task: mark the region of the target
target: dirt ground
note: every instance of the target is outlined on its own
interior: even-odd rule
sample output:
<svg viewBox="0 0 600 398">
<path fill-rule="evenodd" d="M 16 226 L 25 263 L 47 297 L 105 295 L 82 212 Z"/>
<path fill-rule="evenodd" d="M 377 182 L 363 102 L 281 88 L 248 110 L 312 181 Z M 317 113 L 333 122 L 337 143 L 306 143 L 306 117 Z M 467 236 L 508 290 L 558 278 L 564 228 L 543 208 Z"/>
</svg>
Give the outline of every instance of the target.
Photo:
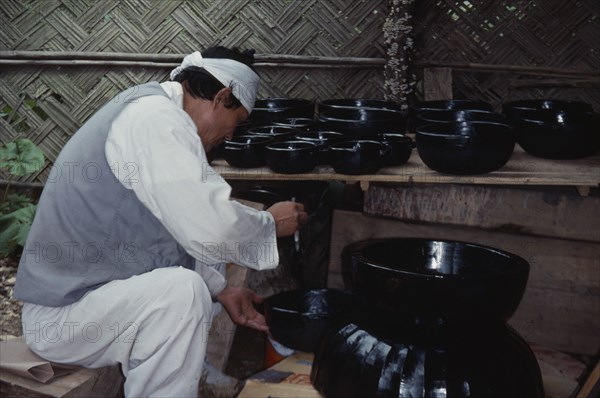
<svg viewBox="0 0 600 398">
<path fill-rule="evenodd" d="M 16 276 L 18 261 L 18 257 L 11 256 L 9 257 L 0 259 L 0 340 L 4 340 L 9 337 L 22 335 L 21 318 L 21 311 L 22 303 L 12 298 L 13 288 L 16 280 Z"/>
</svg>

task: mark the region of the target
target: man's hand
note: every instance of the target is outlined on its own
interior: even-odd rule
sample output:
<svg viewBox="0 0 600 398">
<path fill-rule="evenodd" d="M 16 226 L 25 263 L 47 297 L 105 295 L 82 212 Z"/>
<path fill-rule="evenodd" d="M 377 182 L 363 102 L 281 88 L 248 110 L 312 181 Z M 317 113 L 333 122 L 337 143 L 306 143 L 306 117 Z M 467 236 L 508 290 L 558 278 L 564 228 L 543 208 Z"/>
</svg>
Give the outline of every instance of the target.
<svg viewBox="0 0 600 398">
<path fill-rule="evenodd" d="M 233 322 L 239 325 L 248 327 L 259 331 L 268 332 L 268 328 L 264 316 L 254 309 L 253 303 L 261 303 L 263 299 L 250 289 L 241 287 L 233 287 L 227 286 L 216 298 L 224 307 L 229 315 Z"/>
<path fill-rule="evenodd" d="M 266 210 L 272 214 L 276 224 L 276 236 L 279 237 L 290 236 L 296 232 L 302 224 L 306 223 L 308 216 L 304 209 L 304 205 L 300 203 L 289 201 L 274 203 L 273 205 Z"/>
</svg>

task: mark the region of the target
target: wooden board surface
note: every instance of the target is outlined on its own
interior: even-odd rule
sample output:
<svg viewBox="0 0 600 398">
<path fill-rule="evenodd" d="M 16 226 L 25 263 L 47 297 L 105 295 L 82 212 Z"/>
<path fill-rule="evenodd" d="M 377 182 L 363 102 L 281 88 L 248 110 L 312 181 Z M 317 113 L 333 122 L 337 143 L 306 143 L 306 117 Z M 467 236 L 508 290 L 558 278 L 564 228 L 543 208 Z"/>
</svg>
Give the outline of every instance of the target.
<svg viewBox="0 0 600 398">
<path fill-rule="evenodd" d="M 243 169 L 229 166 L 224 159 L 216 159 L 211 163 L 212 169 L 225 179 L 264 180 L 339 180 L 351 182 L 395 182 L 477 184 L 508 185 L 590 186 L 595 187 L 600 184 L 600 156 L 574 160 L 553 160 L 537 158 L 526 153 L 517 145 L 511 158 L 507 164 L 499 170 L 488 174 L 473 176 L 461 176 L 442 174 L 432 170 L 423 164 L 416 150 L 414 150 L 408 162 L 401 166 L 383 168 L 377 174 L 353 176 L 336 173 L 330 166 L 322 165 L 315 168 L 312 173 L 296 174 L 288 174 L 274 173 L 267 167 Z"/>
<path fill-rule="evenodd" d="M 0 372 L 0 395 L 6 397 L 20 398 L 49 397 L 74 398 L 80 398 L 84 397 L 89 398 L 100 397 L 104 398 L 115 397 L 119 395 L 119 391 L 124 381 L 119 366 L 114 366 L 96 369 L 81 368 L 71 374 L 57 378 L 46 384 L 12 374 L 4 371 Z"/>
<path fill-rule="evenodd" d="M 531 236 L 522 236 L 473 228 L 439 225 L 421 225 L 364 216 L 360 213 L 336 210 L 333 218 L 328 287 L 343 288 L 340 259 L 341 251 L 347 244 L 364 239 L 387 237 L 417 237 L 458 240 L 482 244 L 512 252 L 525 258 L 531 266 L 527 288 L 519 307 L 510 322 L 523 337 L 532 342 L 566 352 L 594 355 L 600 347 L 600 244 Z"/>
<path fill-rule="evenodd" d="M 596 242 L 600 242 L 600 197 L 594 196 L 582 197 L 575 189 L 562 187 L 557 188 L 488 186 L 445 184 L 372 184 L 365 193 L 363 211 L 369 215 L 393 218 L 410 222 L 431 223 L 466 226 L 501 232 L 543 236 Z"/>
</svg>

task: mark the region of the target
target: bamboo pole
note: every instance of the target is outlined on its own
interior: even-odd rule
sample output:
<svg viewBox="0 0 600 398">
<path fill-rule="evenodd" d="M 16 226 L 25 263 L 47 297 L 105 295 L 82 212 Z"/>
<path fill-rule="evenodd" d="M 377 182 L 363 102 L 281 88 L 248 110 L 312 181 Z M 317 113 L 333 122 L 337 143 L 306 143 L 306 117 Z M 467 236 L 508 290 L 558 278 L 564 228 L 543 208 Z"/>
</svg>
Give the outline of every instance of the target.
<svg viewBox="0 0 600 398">
<path fill-rule="evenodd" d="M 142 67 L 161 68 L 173 68 L 179 66 L 179 63 L 164 63 L 137 61 L 92 60 L 44 60 L 22 59 L 10 59 L 0 61 L 0 66 L 63 66 L 67 67 L 96 66 Z M 340 69 L 345 68 L 382 68 L 384 65 L 376 64 L 329 64 L 319 63 L 315 64 L 301 63 L 284 63 L 262 62 L 257 62 L 252 65 L 258 67 L 273 67 L 296 68 Z"/>
<path fill-rule="evenodd" d="M 546 67 L 532 66 L 510 65 L 498 64 L 460 63 L 449 63 L 429 61 L 422 61 L 415 64 L 418 67 L 426 68 L 427 67 L 449 67 L 454 70 L 471 71 L 475 71 L 485 73 L 512 73 L 533 74 L 542 76 L 563 76 L 592 77 L 600 77 L 600 71 L 592 70 L 585 70 L 587 71 Z"/>
<path fill-rule="evenodd" d="M 526 80 L 514 80 L 510 81 L 509 86 L 517 88 L 544 87 L 564 87 L 571 88 L 594 87 L 600 87 L 600 78 L 577 79 L 573 78 L 569 79 L 564 77 L 563 79 L 554 79 L 532 80 L 534 79 Z"/>
<path fill-rule="evenodd" d="M 157 67 L 161 66 L 170 67 L 179 65 L 185 54 L 157 54 L 123 53 L 77 52 L 33 51 L 13 51 L 0 51 L 0 64 L 9 65 L 29 65 L 23 61 L 37 61 L 54 62 L 40 65 L 79 65 L 74 61 L 96 61 L 96 64 L 78 64 L 82 65 L 92 65 L 125 66 L 128 61 L 130 66 L 142 66 Z M 269 64 L 279 64 L 286 67 L 295 67 L 311 65 L 334 65 L 358 67 L 358 66 L 373 67 L 383 66 L 386 61 L 382 58 L 340 57 L 306 56 L 302 55 L 271 54 L 255 54 L 256 66 L 272 66 Z M 22 63 L 15 62 L 20 60 Z"/>
</svg>

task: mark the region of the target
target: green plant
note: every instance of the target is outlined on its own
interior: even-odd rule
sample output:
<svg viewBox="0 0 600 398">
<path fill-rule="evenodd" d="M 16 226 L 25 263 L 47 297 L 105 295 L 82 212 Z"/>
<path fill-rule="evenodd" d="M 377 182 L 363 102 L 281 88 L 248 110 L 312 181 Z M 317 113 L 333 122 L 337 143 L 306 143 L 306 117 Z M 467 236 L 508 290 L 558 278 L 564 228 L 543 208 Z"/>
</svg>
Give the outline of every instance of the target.
<svg viewBox="0 0 600 398">
<path fill-rule="evenodd" d="M 36 206 L 30 198 L 24 195 L 8 194 L 12 178 L 24 176 L 38 171 L 43 167 L 45 160 L 43 153 L 31 140 L 21 138 L 0 146 L 0 168 L 7 171 L 9 178 L 0 205 L 0 256 L 7 256 L 19 246 L 23 246 L 28 234 L 35 214 Z"/>
</svg>

